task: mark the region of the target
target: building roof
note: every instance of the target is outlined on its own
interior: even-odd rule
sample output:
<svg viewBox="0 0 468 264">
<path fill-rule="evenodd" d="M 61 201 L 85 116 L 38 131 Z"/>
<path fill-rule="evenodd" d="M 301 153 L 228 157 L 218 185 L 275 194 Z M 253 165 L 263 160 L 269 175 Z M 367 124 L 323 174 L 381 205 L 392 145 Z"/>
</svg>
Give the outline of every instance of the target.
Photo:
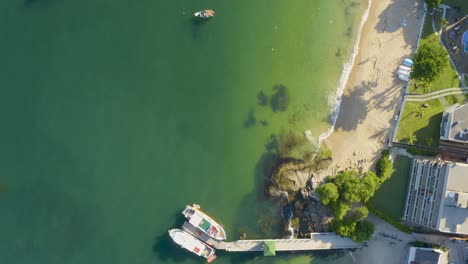
<svg viewBox="0 0 468 264">
<path fill-rule="evenodd" d="M 468 234 L 468 179 L 468 164 L 460 163 L 451 163 L 448 167 L 445 186 L 442 199 L 439 215 L 438 224 L 437 226 L 439 230 L 443 232 L 464 234 Z"/>
<path fill-rule="evenodd" d="M 437 250 L 431 248 L 427 248 L 411 247 L 410 252 L 408 256 L 408 260 L 407 264 L 438 264 L 440 261 L 441 253 Z"/>
<path fill-rule="evenodd" d="M 441 127 L 441 138 L 447 140 L 466 142 L 468 142 L 468 104 L 460 105 L 456 104 L 451 106 L 444 111 Z"/>
<path fill-rule="evenodd" d="M 263 242 L 264 256 L 275 256 L 276 254 L 276 245 L 274 241 L 265 241 Z"/>
</svg>

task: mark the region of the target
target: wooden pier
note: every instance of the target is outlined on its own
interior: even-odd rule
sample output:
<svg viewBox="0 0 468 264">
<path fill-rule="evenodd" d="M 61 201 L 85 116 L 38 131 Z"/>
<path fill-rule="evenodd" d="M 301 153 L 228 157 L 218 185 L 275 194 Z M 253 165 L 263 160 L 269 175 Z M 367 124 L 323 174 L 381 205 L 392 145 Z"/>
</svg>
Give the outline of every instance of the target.
<svg viewBox="0 0 468 264">
<path fill-rule="evenodd" d="M 217 249 L 232 252 L 257 252 L 264 251 L 264 244 L 267 242 L 274 242 L 276 251 L 308 251 L 317 250 L 340 249 L 347 249 L 360 248 L 362 245 L 350 239 L 339 236 L 332 233 L 312 233 L 310 239 L 275 239 L 253 240 L 239 240 L 232 242 L 227 242 L 215 240 L 199 230 L 187 222 L 182 225 L 182 229 L 201 240 Z"/>
</svg>

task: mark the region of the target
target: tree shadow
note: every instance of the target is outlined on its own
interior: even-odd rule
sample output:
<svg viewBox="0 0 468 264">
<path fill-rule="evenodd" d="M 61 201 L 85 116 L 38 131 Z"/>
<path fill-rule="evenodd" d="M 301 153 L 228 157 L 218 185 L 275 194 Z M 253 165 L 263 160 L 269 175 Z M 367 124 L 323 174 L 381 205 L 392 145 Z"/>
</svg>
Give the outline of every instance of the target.
<svg viewBox="0 0 468 264">
<path fill-rule="evenodd" d="M 273 86 L 273 88 L 274 94 L 271 96 L 270 101 L 270 106 L 273 112 L 282 112 L 286 111 L 289 105 L 289 93 L 287 87 L 281 84 L 280 84 Z"/>
<path fill-rule="evenodd" d="M 260 90 L 257 95 L 257 102 L 259 106 L 263 107 L 267 105 L 268 104 L 268 100 L 269 100 L 267 95 L 265 94 L 263 90 Z"/>
<path fill-rule="evenodd" d="M 403 36 L 407 42 L 416 42 L 417 37 L 413 32 L 419 32 L 420 23 L 422 22 L 423 10 L 422 11 L 423 1 L 421 0 L 416 1 L 398 0 L 393 0 L 378 17 L 378 22 L 375 27 L 375 30 L 380 33 L 393 33 L 403 29 Z"/>
<path fill-rule="evenodd" d="M 243 124 L 245 128 L 250 128 L 256 125 L 257 121 L 255 117 L 254 109 L 252 108 L 251 108 L 247 115 L 247 117 Z"/>
<path fill-rule="evenodd" d="M 346 110 L 346 114 L 344 111 L 340 111 L 335 126 L 337 129 L 341 129 L 345 131 L 351 131 L 356 129 L 358 125 L 362 123 L 365 119 L 367 115 L 368 111 L 369 100 L 365 100 L 364 96 L 369 90 L 377 86 L 377 82 L 366 82 L 362 81 L 361 84 L 351 89 L 351 93 L 347 95 L 343 95 L 341 105 L 341 110 Z"/>
</svg>

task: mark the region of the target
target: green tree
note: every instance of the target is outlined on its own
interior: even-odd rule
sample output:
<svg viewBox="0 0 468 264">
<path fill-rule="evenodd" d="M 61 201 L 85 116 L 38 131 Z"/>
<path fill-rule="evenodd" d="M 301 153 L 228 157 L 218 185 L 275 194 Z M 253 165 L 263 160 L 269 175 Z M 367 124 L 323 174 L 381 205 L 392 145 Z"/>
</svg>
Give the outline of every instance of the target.
<svg viewBox="0 0 468 264">
<path fill-rule="evenodd" d="M 320 198 L 323 204 L 327 205 L 328 204 L 331 202 L 335 202 L 339 197 L 339 195 L 338 190 L 336 185 L 332 183 L 326 183 L 317 188 L 317 191 L 316 191 Z"/>
<path fill-rule="evenodd" d="M 432 90 L 430 89 L 431 87 L 431 83 L 425 80 L 419 80 L 417 84 L 418 84 L 418 88 L 419 86 L 424 93 L 428 93 Z"/>
<path fill-rule="evenodd" d="M 379 176 L 382 182 L 386 180 L 390 177 L 393 172 L 393 166 L 391 161 L 390 160 L 390 154 L 388 150 L 383 150 L 380 158 L 377 163 L 376 170 L 377 175 Z"/>
<path fill-rule="evenodd" d="M 361 199 L 359 190 L 360 176 L 359 172 L 356 170 L 348 170 L 338 174 L 335 178 L 333 182 L 337 185 L 340 195 L 343 200 L 350 202 L 360 202 Z"/>
<path fill-rule="evenodd" d="M 438 42 L 434 41 L 427 41 L 422 43 L 417 52 L 414 58 L 414 63 L 411 74 L 411 77 L 417 81 L 422 81 L 431 82 L 437 78 L 445 67 L 448 65 L 448 56 L 447 52 Z"/>
<path fill-rule="evenodd" d="M 442 19 L 441 23 L 444 29 L 447 27 L 449 23 L 447 19 L 443 18 L 445 19 Z"/>
<path fill-rule="evenodd" d="M 359 242 L 366 241 L 370 240 L 374 231 L 374 226 L 372 223 L 365 221 L 360 221 L 356 223 L 354 232 L 353 233 L 351 237 L 354 240 Z"/>
<path fill-rule="evenodd" d="M 339 220 L 343 219 L 346 214 L 350 209 L 350 205 L 349 204 L 338 200 L 339 201 L 329 203 L 329 207 L 333 212 L 335 216 L 335 218 Z"/>
<path fill-rule="evenodd" d="M 424 107 L 423 109 L 420 105 L 415 111 L 415 117 L 420 118 L 422 118 L 424 116 L 425 112 Z"/>
<path fill-rule="evenodd" d="M 365 206 L 361 206 L 361 207 L 356 208 L 353 213 L 353 218 L 357 221 L 359 221 L 365 219 L 368 215 L 369 211 L 368 210 Z"/>
<path fill-rule="evenodd" d="M 408 144 L 413 145 L 417 139 L 415 134 L 411 132 L 408 137 Z"/>
<path fill-rule="evenodd" d="M 360 200 L 358 201 L 362 201 L 367 202 L 374 194 L 376 190 L 380 187 L 381 181 L 374 172 L 368 171 L 365 176 L 362 178 L 361 183 L 359 186 L 359 194 Z"/>
<path fill-rule="evenodd" d="M 355 233 L 356 225 L 357 223 L 351 219 L 347 218 L 343 220 L 333 220 L 330 226 L 331 230 L 336 233 L 342 236 L 350 237 Z"/>
<path fill-rule="evenodd" d="M 427 3 L 427 8 L 428 10 L 432 10 L 436 8 L 440 4 L 442 0 L 425 0 L 426 5 Z"/>
</svg>

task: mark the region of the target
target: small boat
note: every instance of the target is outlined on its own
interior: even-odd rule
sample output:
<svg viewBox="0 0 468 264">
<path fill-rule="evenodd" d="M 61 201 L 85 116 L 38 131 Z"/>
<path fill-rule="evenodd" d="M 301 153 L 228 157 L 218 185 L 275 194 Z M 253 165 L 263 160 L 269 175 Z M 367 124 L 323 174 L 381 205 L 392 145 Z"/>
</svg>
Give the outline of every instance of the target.
<svg viewBox="0 0 468 264">
<path fill-rule="evenodd" d="M 182 247 L 195 254 L 202 257 L 206 258 L 208 263 L 209 263 L 216 259 L 215 250 L 206 244 L 184 231 L 179 229 L 173 229 L 169 230 L 169 234 L 173 241 Z"/>
<path fill-rule="evenodd" d="M 411 59 L 405 58 L 403 62 L 404 65 L 410 67 L 412 67 L 414 63 Z"/>
<path fill-rule="evenodd" d="M 206 9 L 208 10 L 204 10 L 194 13 L 195 18 L 196 17 L 205 18 L 209 18 L 214 16 L 215 14 L 216 13 L 212 10 L 210 9 Z"/>
<path fill-rule="evenodd" d="M 400 65 L 399 68 L 400 70 L 407 71 L 411 71 L 411 68 L 409 67 L 405 67 L 407 66 Z"/>
<path fill-rule="evenodd" d="M 195 205 L 193 206 L 187 205 L 185 209 L 183 210 L 182 214 L 187 218 L 189 223 L 209 236 L 217 240 L 226 240 L 226 234 L 222 226 L 215 221 L 205 213 L 201 211 L 199 205 Z"/>
<path fill-rule="evenodd" d="M 409 76 L 407 75 L 400 75 L 398 76 L 400 80 L 408 82 L 406 81 L 409 81 Z"/>
</svg>

